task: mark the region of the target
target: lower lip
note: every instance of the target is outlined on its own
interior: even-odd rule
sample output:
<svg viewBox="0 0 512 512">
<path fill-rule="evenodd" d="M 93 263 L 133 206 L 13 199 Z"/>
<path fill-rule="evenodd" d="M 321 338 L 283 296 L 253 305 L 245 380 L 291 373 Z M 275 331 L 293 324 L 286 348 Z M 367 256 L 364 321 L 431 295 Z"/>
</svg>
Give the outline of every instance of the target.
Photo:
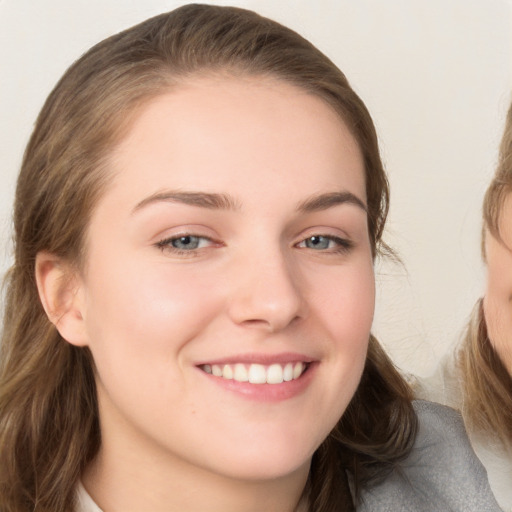
<svg viewBox="0 0 512 512">
<path fill-rule="evenodd" d="M 290 399 L 303 393 L 311 382 L 314 376 L 317 367 L 317 363 L 310 363 L 307 369 L 298 379 L 278 384 L 252 384 L 248 382 L 240 382 L 233 379 L 226 379 L 209 374 L 198 368 L 201 373 L 212 382 L 228 391 L 235 393 L 246 399 L 264 402 L 278 402 Z"/>
</svg>

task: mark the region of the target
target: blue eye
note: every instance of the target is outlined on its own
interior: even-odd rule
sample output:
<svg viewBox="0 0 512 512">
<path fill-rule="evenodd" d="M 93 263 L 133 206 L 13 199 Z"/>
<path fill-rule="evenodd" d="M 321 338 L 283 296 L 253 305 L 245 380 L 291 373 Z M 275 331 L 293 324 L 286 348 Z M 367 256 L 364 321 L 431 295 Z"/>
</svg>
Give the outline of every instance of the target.
<svg viewBox="0 0 512 512">
<path fill-rule="evenodd" d="M 193 250 L 199 248 L 202 238 L 197 236 L 191 235 L 182 236 L 170 240 L 170 245 L 175 248 L 181 250 Z"/>
<path fill-rule="evenodd" d="M 160 241 L 155 245 L 163 251 L 179 254 L 188 253 L 194 253 L 194 251 L 207 247 L 213 243 L 209 238 L 202 236 L 187 234 L 183 235 L 167 238 Z"/>
<path fill-rule="evenodd" d="M 315 235 L 306 239 L 304 242 L 306 247 L 312 249 L 324 250 L 332 247 L 333 240 L 327 237 Z"/>
<path fill-rule="evenodd" d="M 317 251 L 324 251 L 332 253 L 344 252 L 347 251 L 353 247 L 353 243 L 349 240 L 348 240 L 333 236 L 319 235 L 313 235 L 300 242 L 297 247 L 311 249 Z"/>
</svg>

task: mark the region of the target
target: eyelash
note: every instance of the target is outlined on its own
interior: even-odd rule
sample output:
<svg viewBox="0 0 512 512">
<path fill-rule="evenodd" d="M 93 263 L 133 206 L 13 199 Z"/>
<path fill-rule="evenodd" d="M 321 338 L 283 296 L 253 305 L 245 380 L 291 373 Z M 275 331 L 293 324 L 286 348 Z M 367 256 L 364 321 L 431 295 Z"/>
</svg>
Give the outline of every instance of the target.
<svg viewBox="0 0 512 512">
<path fill-rule="evenodd" d="M 315 248 L 304 246 L 306 245 L 301 246 L 301 244 L 306 244 L 310 240 L 318 238 L 326 239 L 329 243 L 334 241 L 335 247 L 327 248 L 317 251 L 333 254 L 343 254 L 349 252 L 354 246 L 353 242 L 347 239 L 346 239 L 331 235 L 315 234 L 304 239 L 296 245 L 298 247 L 310 249 L 316 252 Z"/>
<path fill-rule="evenodd" d="M 215 244 L 215 241 L 205 236 L 197 235 L 190 233 L 184 233 L 176 236 L 169 237 L 159 241 L 154 245 L 163 252 L 169 252 L 179 256 L 192 257 L 198 254 L 198 251 L 206 247 L 201 246 L 201 241 L 207 241 L 207 244 Z M 298 242 L 294 247 L 309 249 L 315 252 L 334 254 L 344 254 L 350 251 L 354 246 L 352 241 L 346 239 L 331 235 L 314 234 Z M 314 239 L 324 239 L 328 241 L 328 244 L 334 243 L 336 247 L 329 247 L 318 250 L 314 247 L 307 247 L 307 242 Z M 182 249 L 172 245 L 181 239 L 197 239 L 199 246 L 188 249 Z"/>
<path fill-rule="evenodd" d="M 190 233 L 184 233 L 179 235 L 170 237 L 159 241 L 155 244 L 162 252 L 169 252 L 176 255 L 180 256 L 191 257 L 197 255 L 198 251 L 205 248 L 200 246 L 190 249 L 182 249 L 173 246 L 173 243 L 182 239 L 198 239 L 200 245 L 202 241 L 206 241 L 210 244 L 216 244 L 213 240 L 205 236 L 197 235 Z"/>
</svg>

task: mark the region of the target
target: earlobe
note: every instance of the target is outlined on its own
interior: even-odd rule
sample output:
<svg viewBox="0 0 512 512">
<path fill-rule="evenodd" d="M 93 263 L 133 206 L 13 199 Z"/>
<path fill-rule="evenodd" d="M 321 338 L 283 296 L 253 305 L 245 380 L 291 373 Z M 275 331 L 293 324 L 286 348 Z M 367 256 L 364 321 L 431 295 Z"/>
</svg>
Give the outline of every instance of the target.
<svg viewBox="0 0 512 512">
<path fill-rule="evenodd" d="M 41 252 L 36 255 L 35 271 L 36 280 L 39 296 L 45 311 L 49 319 L 55 326 L 63 338 L 71 344 L 78 346 L 87 346 L 87 339 L 83 314 L 83 306 L 81 281 L 74 269 L 60 258 L 50 253 Z"/>
</svg>

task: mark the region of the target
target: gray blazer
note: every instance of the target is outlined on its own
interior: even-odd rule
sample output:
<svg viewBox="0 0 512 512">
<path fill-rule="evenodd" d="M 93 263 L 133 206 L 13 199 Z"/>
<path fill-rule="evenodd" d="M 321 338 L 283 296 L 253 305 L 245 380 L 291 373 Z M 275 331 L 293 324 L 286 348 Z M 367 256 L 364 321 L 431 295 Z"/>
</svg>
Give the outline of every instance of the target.
<svg viewBox="0 0 512 512">
<path fill-rule="evenodd" d="M 410 456 L 393 470 L 391 474 L 380 483 L 364 490 L 361 494 L 361 502 L 357 508 L 358 512 L 495 512 L 501 511 L 489 486 L 486 471 L 474 453 L 468 439 L 461 416 L 451 408 L 430 402 L 418 400 L 413 403 L 419 420 L 419 432 Z"/>
</svg>

